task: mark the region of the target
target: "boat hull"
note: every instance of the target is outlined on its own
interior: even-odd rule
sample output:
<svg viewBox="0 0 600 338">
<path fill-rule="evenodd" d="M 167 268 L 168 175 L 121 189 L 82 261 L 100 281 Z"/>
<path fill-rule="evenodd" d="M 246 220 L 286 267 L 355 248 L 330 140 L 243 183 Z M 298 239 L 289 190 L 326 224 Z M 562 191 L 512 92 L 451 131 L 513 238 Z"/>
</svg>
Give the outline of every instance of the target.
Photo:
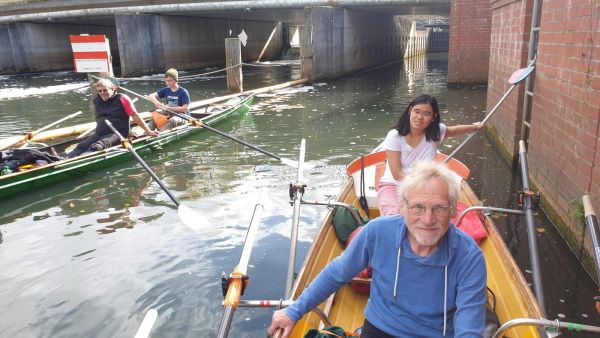
<svg viewBox="0 0 600 338">
<path fill-rule="evenodd" d="M 501 324 L 513 318 L 542 318 L 540 309 L 525 279 L 490 218 L 486 217 L 484 224 L 487 234 L 480 247 L 486 259 L 487 275 L 487 286 L 493 293 L 494 297 L 488 291 L 488 303 L 493 306 Z M 323 222 L 295 282 L 292 294 L 292 299 L 296 299 L 324 267 L 329 262 L 343 252 L 343 248 L 336 236 L 332 223 L 332 212 L 330 211 Z M 357 328 L 361 327 L 364 321 L 364 309 L 367 303 L 368 295 L 356 292 L 348 283 L 336 292 L 333 297 L 325 301 L 319 306 L 327 315 L 332 324 L 343 327 L 347 331 L 353 331 Z M 304 316 L 297 323 L 291 336 L 301 338 L 310 329 L 322 326 L 321 319 L 312 311 Z M 337 200 L 360 208 L 352 176 L 345 185 Z M 466 181 L 462 181 L 461 186 L 460 201 L 468 206 L 482 205 Z M 508 331 L 503 337 L 539 337 L 537 330 L 532 327 L 517 327 Z M 370 204 L 370 211 L 371 217 L 379 216 L 379 210 L 374 204 Z"/>
<path fill-rule="evenodd" d="M 62 182 L 67 179 L 84 175 L 97 170 L 102 169 L 133 158 L 132 154 L 121 146 L 116 146 L 101 151 L 70 159 L 53 163 L 49 165 L 4 176 L 0 176 L 0 199 L 19 194 L 39 189 L 55 183 Z M 166 145 L 191 136 L 207 131 L 202 128 L 185 125 L 157 137 L 144 137 L 134 140 L 131 144 L 140 155 L 154 151 Z M 237 104 L 217 114 L 210 115 L 201 119 L 203 123 L 213 126 L 235 115 L 245 114 L 249 109 L 254 97 L 248 96 Z"/>
</svg>

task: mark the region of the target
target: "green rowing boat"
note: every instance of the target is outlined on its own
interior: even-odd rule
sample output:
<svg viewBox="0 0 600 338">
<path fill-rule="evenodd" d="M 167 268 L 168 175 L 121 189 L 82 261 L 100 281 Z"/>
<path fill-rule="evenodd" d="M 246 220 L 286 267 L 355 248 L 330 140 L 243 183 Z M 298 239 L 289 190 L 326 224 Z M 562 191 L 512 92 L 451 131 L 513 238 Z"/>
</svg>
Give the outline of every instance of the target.
<svg viewBox="0 0 600 338">
<path fill-rule="evenodd" d="M 80 176 L 133 158 L 130 152 L 119 145 L 93 153 L 52 163 L 44 166 L 0 176 L 0 200 L 12 195 L 19 193 L 27 192 L 60 182 L 70 178 Z M 207 109 L 192 111 L 192 116 L 197 118 L 208 126 L 213 126 L 234 115 L 241 115 L 247 113 L 255 96 L 241 96 L 235 99 Z M 145 152 L 152 151 L 183 138 L 198 134 L 206 129 L 187 124 L 173 129 L 156 137 L 145 136 L 135 139 L 131 143 L 135 150 Z M 54 145 L 55 148 L 65 148 L 74 141 Z"/>
</svg>

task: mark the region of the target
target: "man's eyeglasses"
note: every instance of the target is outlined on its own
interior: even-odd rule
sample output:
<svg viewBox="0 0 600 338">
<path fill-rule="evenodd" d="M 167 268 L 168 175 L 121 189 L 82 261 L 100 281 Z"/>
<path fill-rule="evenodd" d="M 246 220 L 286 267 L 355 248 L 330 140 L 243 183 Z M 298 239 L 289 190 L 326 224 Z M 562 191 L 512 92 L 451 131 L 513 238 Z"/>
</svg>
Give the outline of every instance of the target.
<svg viewBox="0 0 600 338">
<path fill-rule="evenodd" d="M 108 89 L 98 89 L 97 92 L 99 93 L 108 92 Z"/>
<path fill-rule="evenodd" d="M 451 211 L 451 206 L 447 205 L 436 205 L 430 208 L 432 214 L 438 217 L 444 217 L 449 215 Z M 423 205 L 419 204 L 415 204 L 413 205 L 409 205 L 408 208 L 409 213 L 414 216 L 421 216 L 425 214 L 427 207 Z"/>
<path fill-rule="evenodd" d="M 433 113 L 428 111 L 423 111 L 416 109 L 413 108 L 411 111 L 412 111 L 412 113 L 423 117 L 426 118 L 431 118 L 433 115 Z"/>
</svg>

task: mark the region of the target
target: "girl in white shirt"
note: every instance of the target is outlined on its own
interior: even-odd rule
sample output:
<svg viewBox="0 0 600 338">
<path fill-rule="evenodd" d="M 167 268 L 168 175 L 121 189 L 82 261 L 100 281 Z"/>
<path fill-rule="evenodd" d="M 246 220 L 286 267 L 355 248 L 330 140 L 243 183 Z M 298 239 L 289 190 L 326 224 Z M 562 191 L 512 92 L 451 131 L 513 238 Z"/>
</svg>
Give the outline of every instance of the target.
<svg viewBox="0 0 600 338">
<path fill-rule="evenodd" d="M 386 170 L 380 181 L 378 188 L 378 203 L 381 215 L 400 214 L 403 201 L 398 197 L 396 188 L 402 178 L 403 169 L 410 167 L 419 160 L 435 160 L 437 149 L 444 138 L 462 135 L 479 129 L 484 125 L 480 122 L 469 125 L 460 125 L 448 127 L 440 121 L 439 107 L 436 98 L 427 94 L 423 94 L 414 98 L 405 110 L 398 121 L 388 133 L 383 143 L 387 156 Z"/>
</svg>

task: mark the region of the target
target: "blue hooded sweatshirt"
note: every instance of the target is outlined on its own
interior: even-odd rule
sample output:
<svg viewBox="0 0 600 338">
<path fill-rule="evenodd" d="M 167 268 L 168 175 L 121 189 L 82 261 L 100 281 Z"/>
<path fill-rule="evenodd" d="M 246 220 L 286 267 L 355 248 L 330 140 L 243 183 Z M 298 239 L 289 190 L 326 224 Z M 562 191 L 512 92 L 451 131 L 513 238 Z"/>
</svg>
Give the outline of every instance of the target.
<svg viewBox="0 0 600 338">
<path fill-rule="evenodd" d="M 391 335 L 401 337 L 482 337 L 485 321 L 486 285 L 486 269 L 483 254 L 473 239 L 450 224 L 447 232 L 436 250 L 428 256 L 421 257 L 414 254 L 406 236 L 407 229 L 404 218 L 396 215 L 377 218 L 368 223 L 344 252 L 330 263 L 325 268 L 293 304 L 284 310 L 295 323 L 304 314 L 314 308 L 339 288 L 348 282 L 367 266 L 373 268 L 370 295 L 365 311 L 365 317 L 377 328 Z"/>
</svg>

